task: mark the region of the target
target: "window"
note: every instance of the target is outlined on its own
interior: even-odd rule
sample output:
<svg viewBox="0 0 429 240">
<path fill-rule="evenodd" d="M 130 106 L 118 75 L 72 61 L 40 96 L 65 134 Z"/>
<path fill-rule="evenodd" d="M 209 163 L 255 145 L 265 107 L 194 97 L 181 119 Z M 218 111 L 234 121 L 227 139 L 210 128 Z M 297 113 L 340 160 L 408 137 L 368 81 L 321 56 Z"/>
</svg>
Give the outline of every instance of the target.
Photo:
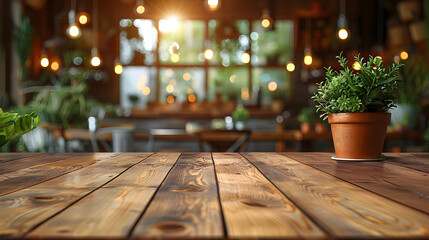
<svg viewBox="0 0 429 240">
<path fill-rule="evenodd" d="M 219 20 L 186 20 L 162 19 L 157 22 L 146 19 L 121 19 L 120 24 L 120 59 L 124 66 L 124 70 L 120 78 L 120 83 L 121 106 L 145 108 L 149 101 L 158 101 L 166 104 L 168 96 L 174 96 L 175 101 L 180 102 L 187 101 L 190 94 L 197 95 L 197 102 L 205 100 L 214 101 L 217 95 L 221 95 L 224 100 L 234 99 L 246 102 L 253 101 L 251 97 L 257 93 L 261 94 L 263 101 L 269 102 L 275 99 L 287 99 L 290 89 L 290 73 L 285 70 L 284 66 L 292 57 L 293 25 L 291 20 L 279 20 L 275 22 L 275 29 L 268 31 L 262 28 L 259 20 L 250 21 L 246 20 L 223 21 Z M 210 60 L 205 60 L 204 51 L 209 48 L 214 51 L 214 58 Z M 131 101 L 133 95 L 138 95 L 138 101 Z"/>
</svg>

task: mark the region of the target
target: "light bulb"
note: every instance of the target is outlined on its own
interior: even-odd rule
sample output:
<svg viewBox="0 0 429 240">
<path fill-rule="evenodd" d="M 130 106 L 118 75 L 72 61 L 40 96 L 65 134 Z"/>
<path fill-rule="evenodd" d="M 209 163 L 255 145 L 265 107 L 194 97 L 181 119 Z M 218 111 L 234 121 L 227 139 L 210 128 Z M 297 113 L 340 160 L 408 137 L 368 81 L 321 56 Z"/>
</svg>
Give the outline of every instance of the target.
<svg viewBox="0 0 429 240">
<path fill-rule="evenodd" d="M 40 60 L 40 65 L 44 68 L 48 67 L 49 65 L 49 60 L 47 56 L 46 55 L 42 55 L 41 59 Z"/>
<path fill-rule="evenodd" d="M 84 12 L 80 12 L 82 13 L 79 13 L 78 20 L 81 25 L 84 25 L 88 23 L 89 22 L 89 18 L 90 18 L 88 13 Z"/>
<path fill-rule="evenodd" d="M 176 63 L 180 61 L 180 57 L 179 54 L 174 53 L 174 54 L 171 55 L 171 61 L 174 63 Z"/>
<path fill-rule="evenodd" d="M 348 35 L 348 31 L 344 28 L 342 28 L 338 30 L 338 35 L 339 39 L 343 40 L 347 39 L 349 34 Z"/>
<path fill-rule="evenodd" d="M 249 63 L 250 61 L 250 57 L 249 53 L 245 53 L 247 52 L 243 53 L 241 57 L 241 61 L 245 64 Z"/>
<path fill-rule="evenodd" d="M 272 24 L 273 20 L 270 15 L 270 13 L 268 9 L 263 9 L 262 13 L 261 22 L 262 27 L 267 28 L 269 28 Z"/>
<path fill-rule="evenodd" d="M 402 60 L 406 60 L 408 57 L 408 53 L 405 51 L 401 51 L 400 56 L 400 57 Z"/>
<path fill-rule="evenodd" d="M 135 8 L 135 13 L 139 14 L 137 15 L 142 15 L 145 11 L 146 10 L 144 6 L 144 2 L 140 0 L 137 0 Z"/>
<path fill-rule="evenodd" d="M 304 64 L 307 65 L 311 65 L 313 60 L 312 57 L 313 56 L 309 53 L 307 53 L 304 57 Z"/>
<path fill-rule="evenodd" d="M 93 56 L 91 59 L 91 65 L 95 67 L 97 67 L 101 65 L 101 59 L 97 56 Z"/>
<path fill-rule="evenodd" d="M 293 62 L 289 62 L 286 66 L 287 71 L 292 72 L 295 70 L 295 66 Z"/>
<path fill-rule="evenodd" d="M 122 74 L 123 70 L 123 68 L 122 64 L 118 61 L 115 63 L 114 72 L 118 75 Z"/>
<path fill-rule="evenodd" d="M 220 4 L 219 0 L 206 0 L 206 2 L 207 6 L 210 11 L 214 11 L 218 9 Z"/>
<path fill-rule="evenodd" d="M 264 28 L 268 28 L 271 24 L 269 19 L 263 19 L 261 23 L 261 24 Z"/>
<path fill-rule="evenodd" d="M 205 50 L 204 55 L 205 59 L 210 60 L 212 60 L 214 57 L 214 51 L 211 49 L 209 48 Z"/>
<path fill-rule="evenodd" d="M 72 23 L 67 29 L 67 34 L 70 38 L 75 39 L 80 37 L 81 35 L 81 31 L 77 24 L 76 23 Z"/>
</svg>

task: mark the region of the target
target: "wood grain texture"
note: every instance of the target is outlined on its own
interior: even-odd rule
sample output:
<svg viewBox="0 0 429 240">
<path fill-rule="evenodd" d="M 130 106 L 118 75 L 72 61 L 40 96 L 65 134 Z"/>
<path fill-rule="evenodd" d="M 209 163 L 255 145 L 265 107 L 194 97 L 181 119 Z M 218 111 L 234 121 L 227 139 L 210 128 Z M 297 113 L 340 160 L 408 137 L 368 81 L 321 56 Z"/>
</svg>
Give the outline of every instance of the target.
<svg viewBox="0 0 429 240">
<path fill-rule="evenodd" d="M 45 153 L 0 153 L 0 164 L 5 162 L 12 161 L 22 158 L 30 156 L 33 157 L 40 155 L 42 155 Z"/>
<path fill-rule="evenodd" d="M 337 162 L 330 159 L 332 154 L 328 153 L 281 153 L 284 155 L 322 171 L 376 193 L 385 197 L 389 198 L 406 205 L 420 210 L 429 213 L 429 186 L 421 183 L 429 183 L 429 174 L 419 171 L 397 165 L 391 164 L 390 159 L 378 162 L 359 162 L 357 165 L 356 162 Z"/>
<path fill-rule="evenodd" d="M 130 232 L 134 224 L 138 219 L 159 186 L 169 171 L 180 155 L 180 153 L 158 153 L 153 155 L 129 169 L 112 181 L 88 195 L 63 212 L 43 224 L 27 236 L 33 238 L 44 238 L 42 237 L 57 238 L 75 237 L 86 238 L 126 238 Z"/>
<path fill-rule="evenodd" d="M 150 154 L 128 154 L 115 157 L 103 159 L 96 163 L 78 170 L 28 188 L 0 197 L 0 237 L 14 238 L 21 237 L 34 227 L 61 211 L 72 204 L 77 200 L 121 174 L 123 171 L 146 158 Z"/>
<path fill-rule="evenodd" d="M 282 155 L 274 153 L 242 153 L 246 158 L 254 164 L 290 199 L 296 204 L 332 235 L 338 238 L 359 238 L 378 237 L 391 238 L 395 237 L 420 238 L 429 238 L 429 215 L 417 211 L 353 185 Z"/>
<path fill-rule="evenodd" d="M 274 186 L 251 164 L 241 156 L 237 154 L 219 153 L 213 153 L 213 157 L 218 181 L 220 198 L 225 220 L 228 236 L 230 238 L 309 238 L 313 239 L 326 237 L 322 230 L 318 227 Z"/>
<path fill-rule="evenodd" d="M 384 153 L 385 156 L 388 157 L 387 161 L 392 164 L 398 165 L 409 168 L 427 173 L 429 173 L 429 153 L 401 153 L 397 154 L 389 153 Z"/>
<path fill-rule="evenodd" d="M 88 153 L 84 154 L 68 154 L 40 155 L 37 157 L 37 161 L 31 161 L 32 157 L 27 157 L 19 160 L 12 163 L 8 162 L 6 167 L 5 165 L 0 171 L 4 173 L 0 175 L 0 196 L 28 187 L 35 185 L 42 182 L 95 163 L 98 160 L 114 156 L 116 154 L 94 153 Z"/>
<path fill-rule="evenodd" d="M 172 237 L 180 239 L 187 238 L 220 238 L 224 236 L 221 214 L 218 198 L 213 165 L 210 153 L 183 153 L 159 189 L 157 193 L 145 212 L 142 218 L 137 224 L 132 236 L 138 238 L 165 238 Z"/>
</svg>

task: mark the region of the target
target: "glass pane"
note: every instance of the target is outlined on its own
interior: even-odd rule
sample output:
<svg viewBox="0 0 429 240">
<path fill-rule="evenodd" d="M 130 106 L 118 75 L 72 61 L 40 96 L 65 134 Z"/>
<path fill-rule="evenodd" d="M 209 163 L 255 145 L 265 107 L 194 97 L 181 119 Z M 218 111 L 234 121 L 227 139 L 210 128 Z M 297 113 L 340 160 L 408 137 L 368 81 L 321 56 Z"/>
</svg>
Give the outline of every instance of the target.
<svg viewBox="0 0 429 240">
<path fill-rule="evenodd" d="M 146 109 L 148 101 L 154 101 L 156 98 L 156 67 L 151 67 L 128 66 L 123 68 L 123 72 L 120 77 L 120 103 L 122 107 L 132 107 Z"/>
<path fill-rule="evenodd" d="M 209 38 L 210 40 L 206 43 L 207 47 L 213 49 L 215 54 L 214 58 L 209 63 L 216 64 L 221 64 L 226 67 L 236 65 L 242 65 L 247 64 L 242 62 L 243 54 L 249 50 L 249 24 L 248 20 L 236 20 L 231 24 L 230 22 L 215 20 L 213 19 L 209 21 Z"/>
<path fill-rule="evenodd" d="M 156 61 L 156 54 L 155 54 L 157 42 L 157 31 L 153 24 L 153 20 L 148 20 L 138 19 L 134 20 L 128 19 L 121 19 L 120 22 L 121 31 L 120 34 L 120 61 L 125 65 L 133 64 L 134 65 L 153 65 Z"/>
<path fill-rule="evenodd" d="M 267 30 L 262 27 L 260 20 L 256 20 L 252 22 L 252 32 L 250 35 L 252 46 L 252 55 L 251 64 L 254 66 L 262 66 L 272 64 L 276 64 L 283 65 L 292 60 L 293 42 L 293 21 L 289 20 L 279 20 L 275 21 L 275 28 L 272 30 Z"/>
<path fill-rule="evenodd" d="M 253 89 L 255 92 L 259 92 L 261 95 L 261 103 L 269 103 L 273 100 L 277 100 L 286 101 L 290 95 L 290 88 L 291 74 L 283 69 L 281 68 L 252 68 Z"/>
<path fill-rule="evenodd" d="M 181 21 L 173 19 L 161 19 L 159 22 L 159 28 L 161 32 L 159 51 L 159 58 L 161 63 L 168 64 L 174 63 L 181 64 L 203 64 L 204 60 L 203 53 L 203 45 L 205 26 L 204 21 L 188 20 L 183 20 Z"/>
<path fill-rule="evenodd" d="M 163 103 L 167 102 L 167 97 L 171 95 L 175 96 L 175 101 L 180 103 L 181 102 L 188 101 L 188 96 L 192 94 L 196 95 L 196 103 L 204 100 L 206 96 L 205 89 L 205 81 L 204 83 L 205 72 L 203 68 L 160 68 L 160 87 L 161 85 L 160 93 L 161 91 L 159 102 Z"/>
<path fill-rule="evenodd" d="M 235 100 L 244 101 L 249 100 L 249 91 L 248 86 L 249 72 L 248 68 L 209 68 L 208 77 L 208 100 L 213 102 L 216 98 L 217 94 L 221 95 L 224 101 L 231 99 Z"/>
</svg>

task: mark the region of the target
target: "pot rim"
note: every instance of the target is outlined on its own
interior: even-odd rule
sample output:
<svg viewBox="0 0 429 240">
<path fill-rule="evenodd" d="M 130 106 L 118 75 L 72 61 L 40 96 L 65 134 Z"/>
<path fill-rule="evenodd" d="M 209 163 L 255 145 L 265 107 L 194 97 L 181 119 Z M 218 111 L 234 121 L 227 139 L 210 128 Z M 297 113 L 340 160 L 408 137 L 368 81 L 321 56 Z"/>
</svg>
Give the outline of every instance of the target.
<svg viewBox="0 0 429 240">
<path fill-rule="evenodd" d="M 390 123 L 391 113 L 381 112 L 360 112 L 358 113 L 333 113 L 328 115 L 328 122 L 331 124 L 335 124 L 348 123 L 346 124 L 358 123 L 363 124 L 361 123 L 382 124 L 386 124 Z"/>
</svg>

